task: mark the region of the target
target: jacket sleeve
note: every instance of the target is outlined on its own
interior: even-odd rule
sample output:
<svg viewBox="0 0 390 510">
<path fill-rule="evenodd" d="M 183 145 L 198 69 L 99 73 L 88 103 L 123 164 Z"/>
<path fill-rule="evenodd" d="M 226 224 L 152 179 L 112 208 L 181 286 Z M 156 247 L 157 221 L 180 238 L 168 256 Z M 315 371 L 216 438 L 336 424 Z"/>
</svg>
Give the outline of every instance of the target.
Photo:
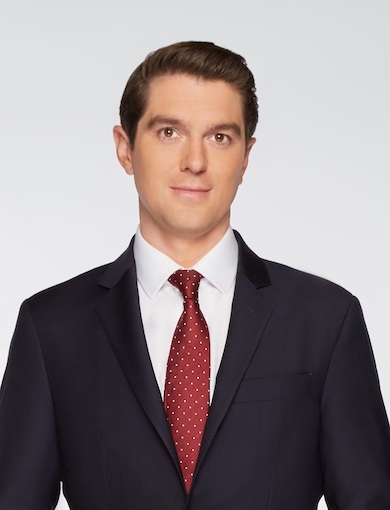
<svg viewBox="0 0 390 510">
<path fill-rule="evenodd" d="M 322 411 L 321 448 L 325 489 L 325 499 L 330 510 L 381 510 L 390 509 L 390 439 L 389 426 L 381 395 L 373 354 L 359 303 L 356 298 L 352 298 L 351 304 L 346 314 L 335 345 L 324 386 L 322 400 Z"/>
<path fill-rule="evenodd" d="M 11 346 L 7 365 L 0 393 L 0 510 L 51 510 L 55 508 L 59 495 L 59 467 L 56 432 L 52 399 L 40 344 L 29 309 L 28 301 L 21 308 Z"/>
</svg>

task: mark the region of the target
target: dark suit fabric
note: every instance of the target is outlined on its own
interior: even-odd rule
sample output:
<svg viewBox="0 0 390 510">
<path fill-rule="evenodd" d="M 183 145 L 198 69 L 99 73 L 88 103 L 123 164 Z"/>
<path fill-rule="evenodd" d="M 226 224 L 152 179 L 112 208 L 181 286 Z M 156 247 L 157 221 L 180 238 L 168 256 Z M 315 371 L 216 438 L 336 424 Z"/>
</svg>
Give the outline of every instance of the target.
<svg viewBox="0 0 390 510">
<path fill-rule="evenodd" d="M 331 510 L 390 510 L 390 435 L 369 340 L 358 301 L 345 290 L 325 280 L 256 257 L 237 235 L 239 244 L 239 264 L 230 327 L 191 492 L 186 497 L 161 398 L 149 358 L 140 314 L 132 246 L 114 263 L 93 270 L 32 297 L 22 305 L 1 390 L 0 411 L 0 510 L 50 510 L 57 504 L 60 480 L 71 510 L 314 510 L 323 492 Z"/>
</svg>

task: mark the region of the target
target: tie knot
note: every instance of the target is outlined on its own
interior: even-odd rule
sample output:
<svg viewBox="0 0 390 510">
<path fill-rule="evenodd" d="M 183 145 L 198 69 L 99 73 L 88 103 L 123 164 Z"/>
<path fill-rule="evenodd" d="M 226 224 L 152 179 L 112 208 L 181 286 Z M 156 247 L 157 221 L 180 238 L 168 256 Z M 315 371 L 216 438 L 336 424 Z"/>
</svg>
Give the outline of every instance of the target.
<svg viewBox="0 0 390 510">
<path fill-rule="evenodd" d="M 169 282 L 180 290 L 185 300 L 191 299 L 196 300 L 198 299 L 198 292 L 200 281 L 203 277 L 201 274 L 194 270 L 190 270 L 180 269 L 173 273 L 168 279 Z"/>
</svg>

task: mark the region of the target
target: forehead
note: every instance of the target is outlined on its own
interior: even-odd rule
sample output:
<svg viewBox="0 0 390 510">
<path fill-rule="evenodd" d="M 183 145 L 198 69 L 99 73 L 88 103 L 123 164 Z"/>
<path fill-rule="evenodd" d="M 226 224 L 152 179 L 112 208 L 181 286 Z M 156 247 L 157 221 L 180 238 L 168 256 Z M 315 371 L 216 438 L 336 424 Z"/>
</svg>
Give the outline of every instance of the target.
<svg viewBox="0 0 390 510">
<path fill-rule="evenodd" d="M 152 79 L 149 83 L 147 101 L 143 116 L 146 119 L 157 115 L 176 116 L 188 115 L 196 120 L 196 118 L 221 122 L 234 121 L 244 125 L 243 107 L 241 95 L 235 87 L 222 80 L 209 80 L 184 74 L 173 74 L 160 76 Z"/>
</svg>

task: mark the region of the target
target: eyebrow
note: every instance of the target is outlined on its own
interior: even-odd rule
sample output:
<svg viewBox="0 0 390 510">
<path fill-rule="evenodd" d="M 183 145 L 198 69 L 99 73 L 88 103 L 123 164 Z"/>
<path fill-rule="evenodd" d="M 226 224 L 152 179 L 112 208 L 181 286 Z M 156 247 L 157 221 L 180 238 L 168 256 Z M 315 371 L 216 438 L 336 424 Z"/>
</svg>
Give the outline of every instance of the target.
<svg viewBox="0 0 390 510">
<path fill-rule="evenodd" d="M 148 121 L 147 126 L 148 129 L 152 129 L 158 126 L 162 125 L 167 126 L 178 127 L 187 128 L 186 124 L 182 121 L 176 118 L 169 117 L 155 116 Z"/>
<path fill-rule="evenodd" d="M 210 127 L 209 132 L 231 131 L 232 132 L 238 137 L 242 136 L 242 131 L 240 127 L 237 123 L 233 122 L 234 123 L 227 123 L 217 124 Z"/>
<path fill-rule="evenodd" d="M 159 126 L 163 126 L 176 127 L 184 129 L 188 129 L 187 124 L 183 121 L 179 119 L 171 117 L 155 116 L 148 121 L 147 126 L 148 129 L 153 129 Z M 242 131 L 238 123 L 233 122 L 231 123 L 222 123 L 209 126 L 206 131 L 206 134 L 222 132 L 227 131 L 233 132 L 237 137 L 241 137 Z"/>
</svg>

